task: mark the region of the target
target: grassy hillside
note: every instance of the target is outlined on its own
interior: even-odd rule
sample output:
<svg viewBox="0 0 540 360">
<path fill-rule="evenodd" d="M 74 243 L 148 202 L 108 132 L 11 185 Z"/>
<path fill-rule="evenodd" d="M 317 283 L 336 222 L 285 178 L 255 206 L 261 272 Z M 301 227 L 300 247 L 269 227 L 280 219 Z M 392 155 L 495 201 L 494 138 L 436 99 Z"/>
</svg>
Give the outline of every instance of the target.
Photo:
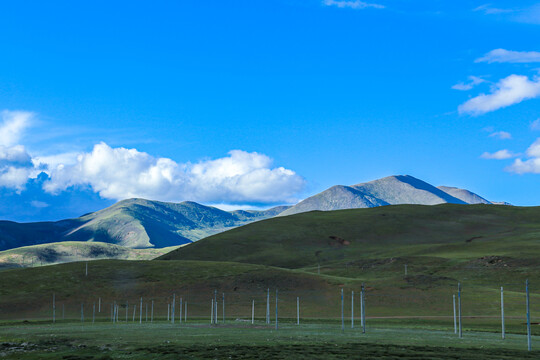
<svg viewBox="0 0 540 360">
<path fill-rule="evenodd" d="M 405 205 L 323 212 L 312 212 L 266 220 L 209 237 L 165 255 L 160 259 L 232 261 L 261 264 L 291 268 L 302 268 L 311 266 L 344 263 L 354 266 L 369 267 L 371 262 L 377 259 L 404 258 L 438 258 L 441 262 L 456 261 L 473 261 L 481 257 L 494 256 L 506 259 L 510 267 L 519 259 L 537 259 L 540 254 L 540 207 L 529 207 L 442 204 L 434 206 Z"/>
<path fill-rule="evenodd" d="M 176 249 L 178 247 L 170 247 L 158 249 L 133 249 L 111 244 L 96 242 L 61 242 L 30 246 L 17 248 L 0 252 L 0 269 L 16 267 L 31 267 L 78 261 L 86 261 L 102 259 L 143 260 L 150 260 Z"/>
<path fill-rule="evenodd" d="M 110 243 L 130 248 L 160 248 L 180 245 L 245 224 L 274 216 L 283 211 L 287 207 L 278 207 L 263 211 L 238 211 L 228 212 L 212 207 L 206 206 L 192 202 L 174 203 L 169 203 L 139 199 L 130 199 L 119 202 L 108 208 L 73 219 L 64 220 L 56 222 L 20 223 L 5 221 L 0 221 L 0 250 L 5 250 L 25 246 L 65 241 L 86 241 Z"/>
</svg>

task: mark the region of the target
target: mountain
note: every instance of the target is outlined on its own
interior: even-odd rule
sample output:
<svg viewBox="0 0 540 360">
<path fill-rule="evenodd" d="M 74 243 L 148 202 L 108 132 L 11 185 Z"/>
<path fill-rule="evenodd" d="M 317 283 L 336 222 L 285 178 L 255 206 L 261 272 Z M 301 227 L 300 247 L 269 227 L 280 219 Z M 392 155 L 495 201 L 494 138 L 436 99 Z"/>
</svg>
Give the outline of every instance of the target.
<svg viewBox="0 0 540 360">
<path fill-rule="evenodd" d="M 85 241 L 109 243 L 133 249 L 152 248 L 160 248 L 180 245 L 245 224 L 255 221 L 272 217 L 286 209 L 286 207 L 278 207 L 263 211 L 235 211 L 229 212 L 192 202 L 170 203 L 138 199 L 130 199 L 119 202 L 108 208 L 76 218 L 54 222 L 20 223 L 5 221 L 0 221 L 0 251 L 25 246 L 65 241 Z"/>
<path fill-rule="evenodd" d="M 491 203 L 490 202 L 471 192 L 461 189 L 445 187 L 438 188 L 409 175 L 398 175 L 349 186 L 337 185 L 304 200 L 282 212 L 280 216 L 290 215 L 298 213 L 319 210 L 325 211 L 356 208 L 368 208 L 387 205 L 412 204 L 427 205 L 433 205 L 446 203 L 461 204 Z"/>
<path fill-rule="evenodd" d="M 493 203 L 474 193 L 468 190 L 454 187 L 442 186 L 437 187 L 437 188 L 458 199 L 468 204 L 493 204 Z M 505 205 L 509 205 L 506 202 Z"/>
</svg>

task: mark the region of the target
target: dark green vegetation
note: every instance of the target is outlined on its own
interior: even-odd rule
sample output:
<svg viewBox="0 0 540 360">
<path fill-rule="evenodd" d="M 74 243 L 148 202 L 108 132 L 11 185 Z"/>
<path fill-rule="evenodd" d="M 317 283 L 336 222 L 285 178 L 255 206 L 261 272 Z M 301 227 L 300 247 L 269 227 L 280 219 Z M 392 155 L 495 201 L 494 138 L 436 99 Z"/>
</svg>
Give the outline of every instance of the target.
<svg viewBox="0 0 540 360">
<path fill-rule="evenodd" d="M 82 262 L 36 268 L 5 270 L 0 277 L 0 319 L 5 322 L 0 332 L 7 356 L 18 359 L 55 356 L 46 352 L 52 348 L 67 358 L 156 358 L 160 359 L 193 358 L 333 358 L 370 357 L 443 359 L 537 358 L 539 353 L 526 353 L 524 279 L 531 279 L 533 348 L 539 347 L 540 263 L 540 208 L 520 208 L 508 206 L 446 204 L 435 206 L 395 206 L 328 212 L 313 212 L 265 220 L 209 237 L 174 251 L 155 261 L 128 261 L 106 260 L 90 262 L 88 277 Z M 175 329 L 164 321 L 173 293 L 189 303 L 189 321 L 187 329 Z M 463 285 L 462 299 L 464 339 L 458 340 L 453 333 L 452 300 L 458 281 Z M 267 287 L 271 289 L 271 319 L 274 320 L 275 289 L 279 289 L 279 316 L 282 326 L 277 333 L 261 322 L 265 312 Z M 210 302 L 216 289 L 218 293 L 220 320 L 222 315 L 221 293 L 225 293 L 227 325 L 209 329 Z M 139 320 L 141 296 L 144 308 L 154 300 L 156 325 L 133 324 L 133 306 Z M 366 285 L 367 336 L 359 333 L 359 294 L 362 282 Z M 505 287 L 507 340 L 500 340 L 500 285 Z M 340 333 L 340 289 L 345 293 L 346 333 Z M 351 291 L 355 293 L 356 330 L 350 331 Z M 109 324 L 112 302 L 119 304 L 120 324 Z M 101 298 L 103 308 L 94 325 L 90 323 L 92 307 Z M 260 320 L 253 331 L 249 322 L 252 300 L 255 300 L 255 316 Z M 301 304 L 301 327 L 294 326 L 297 296 Z M 56 302 L 57 329 L 51 327 L 53 292 Z M 85 315 L 85 325 L 74 322 L 81 317 L 81 304 Z M 66 321 L 60 320 L 65 310 Z M 126 313 L 130 325 L 125 324 Z"/>
<path fill-rule="evenodd" d="M 108 208 L 73 219 L 51 222 L 27 223 L 18 223 L 6 221 L 0 221 L 0 250 L 4 250 L 24 246 L 65 241 L 89 241 L 109 243 L 131 248 L 160 248 L 184 244 L 231 228 L 274 216 L 283 211 L 287 207 L 278 207 L 263 211 L 237 211 L 227 212 L 219 209 L 198 204 L 193 202 L 169 203 L 139 199 L 132 199 L 119 202 Z"/>
<path fill-rule="evenodd" d="M 108 259 L 139 260 L 150 260 L 169 252 L 177 247 L 159 248 L 133 249 L 112 244 L 97 242 L 67 242 L 61 242 L 15 248 L 10 250 L 0 251 L 0 269 L 19 267 L 32 267 L 77 261 L 87 260 Z"/>
<path fill-rule="evenodd" d="M 119 324 L 115 325 L 99 324 L 81 326 L 76 324 L 36 325 L 21 325 L 0 328 L 0 337 L 4 342 L 0 344 L 0 353 L 7 359 L 184 359 L 354 359 L 358 358 L 421 359 L 466 359 L 471 360 L 494 359 L 537 359 L 540 355 L 538 351 L 528 352 L 523 349 L 524 336 L 511 335 L 503 342 L 495 334 L 483 333 L 469 333 L 466 338 L 460 340 L 447 332 L 439 330 L 372 329 L 364 335 L 357 329 L 341 333 L 337 325 L 283 325 L 278 332 L 257 322 L 255 326 L 238 324 L 212 327 L 191 322 L 180 326 L 161 322 L 156 324 Z"/>
</svg>

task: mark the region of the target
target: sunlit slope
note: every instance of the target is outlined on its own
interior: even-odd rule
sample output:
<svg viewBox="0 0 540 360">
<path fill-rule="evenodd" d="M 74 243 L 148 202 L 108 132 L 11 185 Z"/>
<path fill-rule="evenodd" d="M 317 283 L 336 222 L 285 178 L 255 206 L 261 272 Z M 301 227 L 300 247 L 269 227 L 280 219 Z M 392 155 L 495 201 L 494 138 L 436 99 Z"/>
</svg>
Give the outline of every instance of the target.
<svg viewBox="0 0 540 360">
<path fill-rule="evenodd" d="M 325 212 L 313 212 L 275 218 L 248 225 L 209 237 L 164 255 L 161 259 L 232 261 L 295 268 L 332 264 L 401 257 L 426 257 L 467 261 L 488 256 L 509 257 L 513 259 L 540 259 L 540 207 L 527 207 L 443 204 L 434 206 L 404 205 Z"/>
<path fill-rule="evenodd" d="M 112 244 L 97 242 L 73 242 L 67 241 L 61 242 L 21 247 L 0 252 L 0 269 L 14 267 L 33 267 L 61 263 L 77 261 L 86 261 L 102 259 L 145 260 L 149 260 L 169 252 L 177 247 L 171 247 L 155 249 L 151 248 L 147 249 L 133 249 Z"/>
</svg>

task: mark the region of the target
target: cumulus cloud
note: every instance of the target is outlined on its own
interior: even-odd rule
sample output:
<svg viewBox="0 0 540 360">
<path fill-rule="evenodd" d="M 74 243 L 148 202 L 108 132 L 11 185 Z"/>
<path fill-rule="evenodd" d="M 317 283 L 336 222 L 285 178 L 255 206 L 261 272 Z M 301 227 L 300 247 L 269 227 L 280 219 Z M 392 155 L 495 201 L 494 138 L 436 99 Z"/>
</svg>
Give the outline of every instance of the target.
<svg viewBox="0 0 540 360">
<path fill-rule="evenodd" d="M 540 52 L 534 51 L 512 51 L 499 48 L 500 49 L 495 49 L 489 52 L 482 57 L 475 60 L 475 62 L 502 63 L 533 63 L 540 62 Z"/>
<path fill-rule="evenodd" d="M 489 135 L 489 137 L 496 137 L 496 138 L 504 140 L 505 139 L 511 139 L 512 137 L 512 136 L 509 132 L 503 131 L 497 131 L 499 132 L 494 132 Z"/>
<path fill-rule="evenodd" d="M 239 150 L 229 151 L 229 156 L 219 159 L 202 161 L 194 164 L 181 164 L 167 158 L 157 158 L 135 149 L 113 148 L 103 142 L 94 146 L 93 151 L 78 155 L 75 165 L 58 164 L 48 170 L 50 178 L 44 185 L 44 189 L 51 193 L 57 193 L 75 186 L 87 186 L 105 198 L 120 200 L 125 198 L 140 197 L 158 200 L 170 201 L 191 200 L 205 202 L 257 202 L 266 203 L 291 201 L 293 196 L 303 188 L 305 180 L 293 171 L 282 167 L 272 168 L 272 159 L 265 155 L 254 152 L 250 153 Z"/>
<path fill-rule="evenodd" d="M 340 8 L 362 9 L 371 8 L 383 9 L 385 6 L 378 4 L 372 3 L 368 3 L 358 0 L 353 1 L 349 0 L 323 0 L 322 3 L 326 6 L 334 6 Z"/>
<path fill-rule="evenodd" d="M 505 169 L 507 171 L 516 173 L 520 174 L 531 173 L 540 173 L 540 138 L 539 138 L 527 149 L 526 154 L 529 159 L 524 160 L 520 158 L 516 159 L 513 164 Z"/>
<path fill-rule="evenodd" d="M 480 156 L 481 158 L 485 159 L 489 159 L 502 160 L 512 158 L 516 156 L 516 155 L 506 149 L 504 149 L 493 153 L 485 152 Z"/>
<path fill-rule="evenodd" d="M 0 187 L 4 187 L 16 190 L 18 192 L 22 191 L 29 178 L 34 172 L 33 166 L 30 156 L 22 145 L 16 145 L 22 136 L 24 131 L 29 125 L 33 113 L 16 111 L 1 111 L 2 124 L 0 122 Z"/>
<path fill-rule="evenodd" d="M 11 111 L 5 110 L 1 112 L 1 117 L 2 121 L 0 125 L 0 145 L 7 146 L 12 146 L 18 144 L 24 131 L 30 126 L 31 120 L 33 116 L 32 112 L 16 111 Z"/>
<path fill-rule="evenodd" d="M 473 76 L 469 76 L 468 78 L 469 82 L 461 82 L 452 86 L 451 88 L 455 90 L 466 91 L 470 90 L 475 87 L 475 86 L 484 82 L 485 82 L 485 80 L 479 77 Z"/>
<path fill-rule="evenodd" d="M 522 102 L 523 100 L 535 98 L 540 96 L 540 78 L 537 76 L 530 80 L 527 76 L 517 75 L 511 75 L 499 81 L 499 82 L 492 87 L 490 94 L 481 94 L 469 100 L 457 108 L 460 114 L 466 113 L 474 115 L 479 115 Z"/>
</svg>

